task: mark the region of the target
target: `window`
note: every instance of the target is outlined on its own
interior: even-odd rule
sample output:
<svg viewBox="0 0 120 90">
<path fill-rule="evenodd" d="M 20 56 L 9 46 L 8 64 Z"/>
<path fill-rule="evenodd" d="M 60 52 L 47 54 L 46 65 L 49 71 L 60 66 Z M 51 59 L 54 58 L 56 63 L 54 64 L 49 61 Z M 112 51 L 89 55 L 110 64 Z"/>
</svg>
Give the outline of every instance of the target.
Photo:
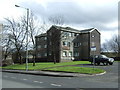
<svg viewBox="0 0 120 90">
<path fill-rule="evenodd" d="M 77 50 L 75 53 L 74 51 L 74 56 L 79 56 L 79 52 Z"/>
<path fill-rule="evenodd" d="M 74 33 L 74 36 L 78 36 L 79 34 L 78 33 Z"/>
<path fill-rule="evenodd" d="M 74 36 L 77 36 L 76 32 L 75 34 L 74 32 Z"/>
<path fill-rule="evenodd" d="M 69 32 L 69 37 L 72 37 L 72 33 Z"/>
<path fill-rule="evenodd" d="M 44 45 L 44 48 L 47 48 L 47 45 Z"/>
<path fill-rule="evenodd" d="M 66 46 L 67 46 L 67 42 L 65 41 L 63 41 L 63 45 Z"/>
<path fill-rule="evenodd" d="M 71 57 L 72 56 L 72 52 L 70 51 L 68 55 L 69 56 Z"/>
<path fill-rule="evenodd" d="M 52 55 L 51 51 L 50 53 L 49 51 L 49 55 Z"/>
<path fill-rule="evenodd" d="M 47 37 L 44 37 L 44 40 L 47 40 Z"/>
<path fill-rule="evenodd" d="M 63 51 L 63 55 L 64 57 L 67 56 L 67 52 L 65 51 Z"/>
<path fill-rule="evenodd" d="M 68 42 L 67 45 L 68 46 L 70 47 L 70 42 Z"/>
<path fill-rule="evenodd" d="M 70 32 L 63 32 L 63 36 L 62 34 L 63 37 L 68 37 L 69 33 Z"/>
<path fill-rule="evenodd" d="M 63 46 L 68 46 L 69 48 L 71 43 L 66 41 L 65 41 L 63 41 Z"/>
<path fill-rule="evenodd" d="M 79 47 L 81 44 L 82 43 L 76 42 L 74 43 L 74 47 Z"/>
<path fill-rule="evenodd" d="M 41 48 L 41 45 L 38 45 L 38 48 Z"/>
<path fill-rule="evenodd" d="M 49 45 L 52 45 L 52 42 L 50 40 Z"/>
<path fill-rule="evenodd" d="M 44 53 L 44 56 L 47 56 L 47 53 Z"/>
<path fill-rule="evenodd" d="M 40 57 L 41 57 L 41 54 L 39 52 L 37 56 Z"/>
</svg>

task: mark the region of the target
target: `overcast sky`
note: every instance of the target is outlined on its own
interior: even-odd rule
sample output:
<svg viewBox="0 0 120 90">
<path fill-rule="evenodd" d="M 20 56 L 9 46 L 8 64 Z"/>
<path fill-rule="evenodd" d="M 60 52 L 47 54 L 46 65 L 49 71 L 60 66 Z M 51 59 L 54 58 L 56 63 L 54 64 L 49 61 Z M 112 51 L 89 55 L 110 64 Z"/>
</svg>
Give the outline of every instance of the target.
<svg viewBox="0 0 120 90">
<path fill-rule="evenodd" d="M 55 15 L 61 14 L 60 15 L 64 16 L 64 21 L 66 26 L 69 26 L 78 29 L 84 29 L 94 27 L 92 28 L 97 28 L 101 33 L 101 40 L 102 44 L 106 40 L 111 38 L 113 34 L 117 34 L 118 30 L 118 1 L 120 0 L 62 0 L 64 1 L 60 0 L 0 0 L 0 23 L 3 23 L 4 21 L 3 17 L 4 18 L 8 18 L 6 17 L 13 18 L 17 18 L 21 16 L 25 13 L 25 9 L 21 8 L 16 8 L 14 5 L 16 4 L 30 9 L 38 18 L 42 18 L 46 19 L 50 16 Z"/>
</svg>

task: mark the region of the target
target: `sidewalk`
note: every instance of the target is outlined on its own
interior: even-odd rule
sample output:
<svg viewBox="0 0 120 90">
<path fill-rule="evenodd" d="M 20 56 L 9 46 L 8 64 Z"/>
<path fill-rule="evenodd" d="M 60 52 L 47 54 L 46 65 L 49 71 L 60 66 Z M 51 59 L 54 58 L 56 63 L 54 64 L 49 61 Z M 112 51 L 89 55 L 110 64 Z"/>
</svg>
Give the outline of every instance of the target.
<svg viewBox="0 0 120 90">
<path fill-rule="evenodd" d="M 70 77 L 83 76 L 88 76 L 101 75 L 105 74 L 106 72 L 98 74 L 85 74 L 73 73 L 59 72 L 43 71 L 32 71 L 18 70 L 12 70 L 2 69 L 2 72 L 17 73 L 24 74 L 37 75 L 48 76 L 61 77 Z"/>
</svg>

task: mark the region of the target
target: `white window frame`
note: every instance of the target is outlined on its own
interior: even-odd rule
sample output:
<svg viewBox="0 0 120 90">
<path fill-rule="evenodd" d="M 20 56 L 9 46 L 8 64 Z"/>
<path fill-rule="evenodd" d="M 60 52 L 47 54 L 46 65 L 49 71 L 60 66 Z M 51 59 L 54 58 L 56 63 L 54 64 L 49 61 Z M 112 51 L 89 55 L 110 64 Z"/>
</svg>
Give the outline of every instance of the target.
<svg viewBox="0 0 120 90">
<path fill-rule="evenodd" d="M 72 51 L 70 51 L 68 55 L 70 57 L 72 57 Z"/>
<path fill-rule="evenodd" d="M 63 41 L 63 46 L 67 46 L 67 41 Z"/>
<path fill-rule="evenodd" d="M 63 51 L 62 54 L 63 57 L 67 57 L 67 52 L 65 51 Z"/>
</svg>

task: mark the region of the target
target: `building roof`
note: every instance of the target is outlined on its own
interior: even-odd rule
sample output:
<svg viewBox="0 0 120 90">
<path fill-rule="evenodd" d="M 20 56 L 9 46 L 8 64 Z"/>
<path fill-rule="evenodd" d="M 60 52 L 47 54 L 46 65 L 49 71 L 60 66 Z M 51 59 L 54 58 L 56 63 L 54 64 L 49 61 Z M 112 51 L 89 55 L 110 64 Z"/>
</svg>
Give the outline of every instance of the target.
<svg viewBox="0 0 120 90">
<path fill-rule="evenodd" d="M 38 37 L 43 37 L 47 36 L 47 33 L 43 33 L 37 36 L 35 36 L 35 38 Z"/>
<path fill-rule="evenodd" d="M 86 33 L 91 32 L 91 30 L 95 29 L 93 28 L 88 29 L 80 30 L 81 33 Z"/>
<path fill-rule="evenodd" d="M 61 30 L 73 32 L 82 33 L 87 33 L 91 32 L 95 30 L 97 30 L 98 33 L 100 33 L 97 29 L 93 28 L 86 29 L 82 30 L 78 30 L 70 27 L 63 27 L 54 25 L 50 28 L 55 27 L 57 29 L 61 29 Z"/>
<path fill-rule="evenodd" d="M 53 25 L 52 25 L 49 30 L 54 27 L 55 28 L 59 30 L 68 31 L 69 32 L 82 33 L 87 33 L 91 32 L 95 30 L 99 33 L 100 33 L 97 29 L 93 28 L 86 29 L 82 30 L 78 30 L 70 27 L 64 27 Z M 47 35 L 47 33 L 42 33 L 44 34 L 41 34 L 37 36 L 34 37 L 48 36 Z"/>
<path fill-rule="evenodd" d="M 73 32 L 77 32 L 80 33 L 80 30 L 75 29 L 70 27 L 63 27 L 54 25 L 53 24 L 51 28 L 54 27 L 57 29 L 65 31 Z"/>
<path fill-rule="evenodd" d="M 83 30 L 79 31 L 82 33 L 87 33 L 91 32 L 95 30 L 100 34 L 99 30 L 95 28 L 92 28 Z"/>
</svg>

